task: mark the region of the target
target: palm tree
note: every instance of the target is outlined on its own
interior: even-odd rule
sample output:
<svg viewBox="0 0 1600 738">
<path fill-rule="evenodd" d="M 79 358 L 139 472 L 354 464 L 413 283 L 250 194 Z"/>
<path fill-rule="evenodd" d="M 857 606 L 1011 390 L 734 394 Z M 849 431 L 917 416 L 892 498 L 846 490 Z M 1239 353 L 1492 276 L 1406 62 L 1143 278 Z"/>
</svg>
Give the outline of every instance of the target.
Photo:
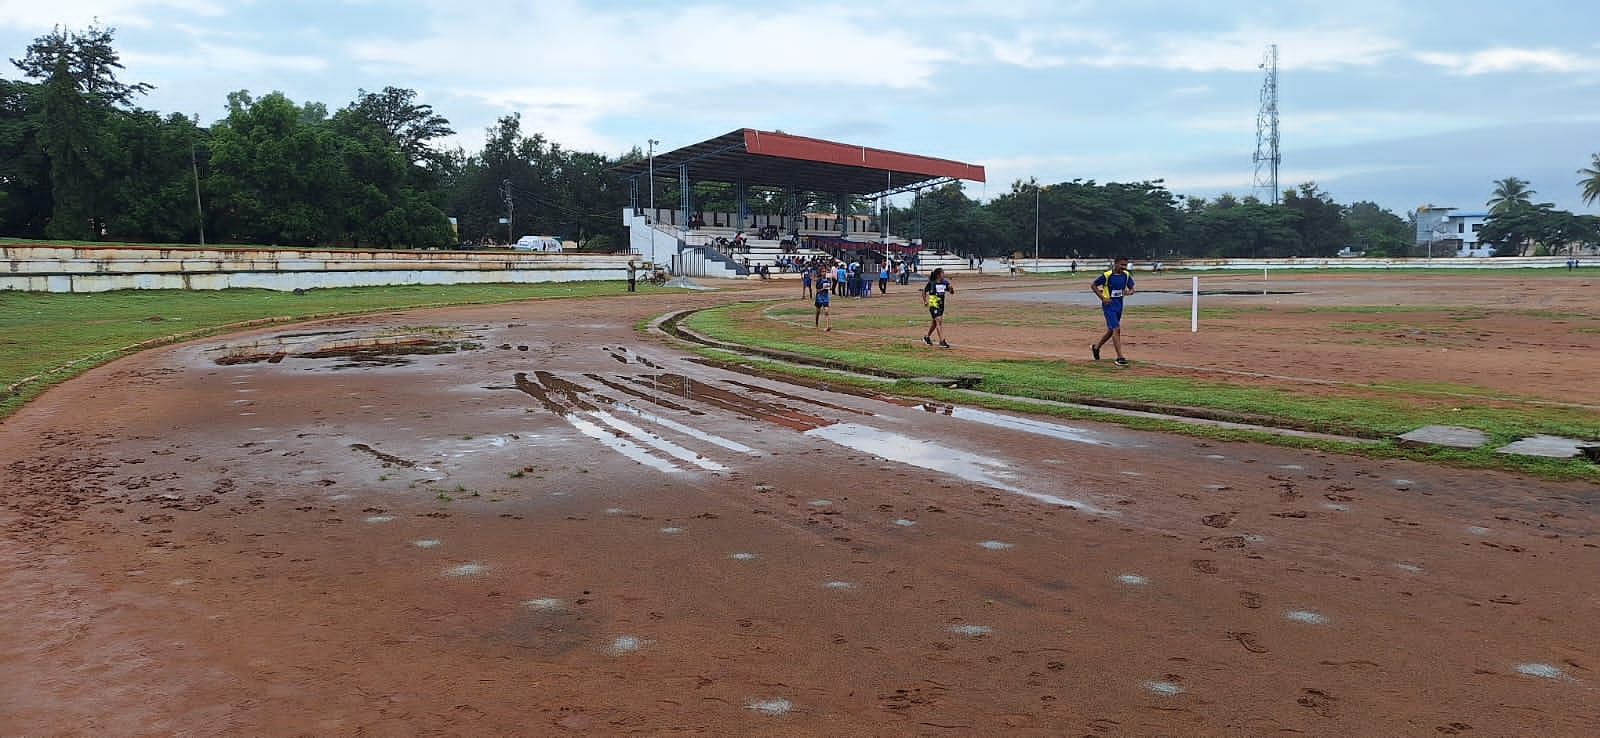
<svg viewBox="0 0 1600 738">
<path fill-rule="evenodd" d="M 1495 187 L 1491 199 L 1486 202 L 1491 214 L 1498 215 L 1517 206 L 1531 205 L 1530 197 L 1537 192 L 1528 188 L 1528 181 L 1515 177 L 1508 177 L 1504 179 L 1495 181 Z"/>
<path fill-rule="evenodd" d="M 1600 199 L 1600 153 L 1592 154 L 1592 167 L 1578 170 L 1579 175 L 1584 175 L 1584 179 L 1580 180 L 1578 184 L 1582 187 L 1582 196 L 1586 204 L 1592 204 L 1595 200 Z"/>
</svg>

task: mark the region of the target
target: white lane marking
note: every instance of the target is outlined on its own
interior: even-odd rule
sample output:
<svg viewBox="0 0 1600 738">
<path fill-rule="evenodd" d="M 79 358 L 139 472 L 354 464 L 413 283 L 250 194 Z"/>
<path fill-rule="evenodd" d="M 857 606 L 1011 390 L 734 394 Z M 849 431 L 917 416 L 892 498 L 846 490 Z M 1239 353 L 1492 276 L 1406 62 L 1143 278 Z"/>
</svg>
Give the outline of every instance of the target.
<svg viewBox="0 0 1600 738">
<path fill-rule="evenodd" d="M 763 452 L 735 441 L 691 427 L 670 419 L 656 415 L 622 403 L 616 403 L 613 407 L 619 411 L 638 417 L 643 420 L 735 452 L 756 456 L 763 456 Z"/>
<path fill-rule="evenodd" d="M 945 473 L 967 480 L 1057 506 L 1070 507 L 1094 514 L 1111 515 L 1116 513 L 1097 508 L 1084 502 L 1031 491 L 1016 486 L 1007 481 L 1019 478 L 1005 462 L 934 443 L 858 424 L 841 423 L 805 431 L 805 435 L 821 438 L 854 450 L 864 451 L 889 460 Z"/>
<path fill-rule="evenodd" d="M 573 415 L 564 415 L 563 418 L 577 430 L 630 459 L 665 473 L 673 474 L 682 473 L 683 469 L 668 461 L 655 456 L 639 446 L 625 439 L 619 438 L 593 423 Z"/>
<path fill-rule="evenodd" d="M 623 432 L 642 444 L 649 446 L 680 460 L 687 462 L 707 471 L 726 471 L 727 467 L 719 463 L 703 457 L 690 450 L 658 436 L 647 432 L 640 428 L 603 411 L 592 411 L 587 414 L 606 424 Z"/>
</svg>

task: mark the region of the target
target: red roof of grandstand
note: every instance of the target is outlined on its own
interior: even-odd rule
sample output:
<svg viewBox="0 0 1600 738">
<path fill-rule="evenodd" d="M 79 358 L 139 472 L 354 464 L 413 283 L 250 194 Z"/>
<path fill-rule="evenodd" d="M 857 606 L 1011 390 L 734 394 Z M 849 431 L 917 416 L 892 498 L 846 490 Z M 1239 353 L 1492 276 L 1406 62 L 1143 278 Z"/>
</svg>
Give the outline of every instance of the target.
<svg viewBox="0 0 1600 738">
<path fill-rule="evenodd" d="M 800 136 L 745 128 L 702 142 L 655 155 L 656 176 L 676 179 L 679 165 L 687 163 L 691 181 L 741 183 L 751 186 L 788 187 L 817 192 L 841 192 L 853 195 L 871 195 L 943 179 L 985 181 L 985 167 L 951 160 L 915 155 Z M 644 175 L 648 170 L 648 161 L 637 161 L 615 167 L 624 176 Z"/>
</svg>

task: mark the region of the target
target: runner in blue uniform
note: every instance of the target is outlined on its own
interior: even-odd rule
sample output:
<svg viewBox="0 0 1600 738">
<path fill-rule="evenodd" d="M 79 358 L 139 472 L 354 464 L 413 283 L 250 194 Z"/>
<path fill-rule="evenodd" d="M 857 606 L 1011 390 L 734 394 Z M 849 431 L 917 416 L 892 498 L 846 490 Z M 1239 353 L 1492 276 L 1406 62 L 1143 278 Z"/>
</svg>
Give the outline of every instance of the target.
<svg viewBox="0 0 1600 738">
<path fill-rule="evenodd" d="M 1128 269 L 1128 260 L 1124 258 L 1117 258 L 1112 269 L 1103 273 L 1094 280 L 1090 289 L 1101 301 L 1103 314 L 1107 327 L 1105 334 L 1091 346 L 1091 352 L 1095 361 L 1100 359 L 1102 346 L 1108 341 L 1112 342 L 1117 355 L 1115 362 L 1118 366 L 1126 366 L 1130 363 L 1123 355 L 1120 326 L 1124 296 L 1134 294 L 1134 280 Z"/>
<path fill-rule="evenodd" d="M 825 269 L 819 277 L 815 289 L 814 305 L 815 307 L 814 328 L 820 328 L 823 317 L 827 317 L 829 325 L 822 330 L 831 331 L 830 296 L 831 290 L 834 286 L 834 280 Z"/>
</svg>

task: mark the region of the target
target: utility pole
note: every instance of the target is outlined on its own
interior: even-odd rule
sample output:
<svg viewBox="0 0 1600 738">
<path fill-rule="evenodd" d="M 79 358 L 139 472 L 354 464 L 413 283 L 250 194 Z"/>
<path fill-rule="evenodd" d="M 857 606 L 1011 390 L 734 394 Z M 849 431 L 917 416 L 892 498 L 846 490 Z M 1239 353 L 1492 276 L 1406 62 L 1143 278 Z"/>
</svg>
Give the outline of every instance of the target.
<svg viewBox="0 0 1600 738">
<path fill-rule="evenodd" d="M 653 161 L 653 151 L 655 146 L 660 144 L 659 140 L 653 139 L 648 139 L 648 160 L 649 197 L 650 215 L 647 221 L 650 226 L 651 243 L 650 248 L 650 263 L 654 267 L 656 255 L 656 228 L 655 185 Z"/>
<path fill-rule="evenodd" d="M 1039 271 L 1039 257 L 1040 230 L 1039 226 L 1040 220 L 1039 216 L 1040 206 L 1040 188 L 1037 180 L 1034 181 L 1035 197 L 1035 217 L 1034 240 L 1035 249 L 1034 270 L 1036 275 Z"/>
<path fill-rule="evenodd" d="M 502 181 L 502 190 L 505 204 L 507 208 L 507 235 L 508 233 L 507 246 L 515 245 L 516 242 L 513 236 L 514 224 L 514 206 L 512 192 L 512 181 L 508 178 Z"/>
<path fill-rule="evenodd" d="M 195 131 L 191 138 L 191 162 L 194 179 L 199 235 L 199 243 L 202 248 L 206 245 L 204 226 L 204 215 L 201 201 L 200 182 L 198 174 L 196 147 L 196 140 L 199 130 L 199 121 L 198 114 L 194 114 Z"/>
</svg>

